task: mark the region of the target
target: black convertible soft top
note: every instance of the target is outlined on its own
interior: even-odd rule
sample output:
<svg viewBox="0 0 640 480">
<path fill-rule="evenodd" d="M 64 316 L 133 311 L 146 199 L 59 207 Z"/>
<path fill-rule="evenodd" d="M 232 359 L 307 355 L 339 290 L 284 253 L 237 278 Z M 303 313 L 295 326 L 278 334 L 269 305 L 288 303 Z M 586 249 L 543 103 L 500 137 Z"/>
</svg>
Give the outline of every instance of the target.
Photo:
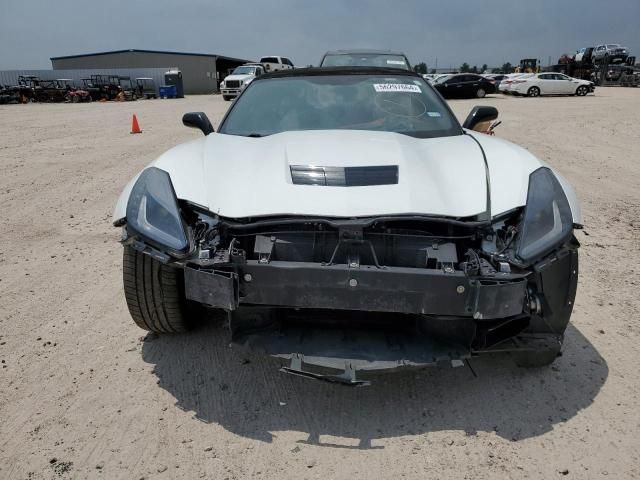
<svg viewBox="0 0 640 480">
<path fill-rule="evenodd" d="M 343 75 L 381 75 L 404 76 L 416 77 L 422 79 L 422 76 L 412 71 L 404 70 L 395 68 L 377 67 L 365 66 L 367 67 L 346 66 L 348 67 L 318 67 L 300 68 L 275 71 L 271 73 L 267 73 L 257 77 L 254 81 L 263 79 L 284 78 L 288 78 L 306 76 L 320 76 Z"/>
</svg>

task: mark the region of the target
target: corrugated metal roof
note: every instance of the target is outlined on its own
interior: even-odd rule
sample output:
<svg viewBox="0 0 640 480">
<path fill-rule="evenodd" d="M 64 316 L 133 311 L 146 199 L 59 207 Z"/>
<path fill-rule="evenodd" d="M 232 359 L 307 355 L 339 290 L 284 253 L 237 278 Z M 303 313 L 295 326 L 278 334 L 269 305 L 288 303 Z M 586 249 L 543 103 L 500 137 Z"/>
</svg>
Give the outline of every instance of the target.
<svg viewBox="0 0 640 480">
<path fill-rule="evenodd" d="M 164 51 L 137 49 L 126 49 L 122 50 L 119 50 L 100 52 L 81 54 L 54 57 L 50 57 L 50 61 L 65 59 L 88 57 L 132 52 L 141 53 L 164 54 L 174 55 L 197 56 L 212 57 L 226 60 L 242 62 L 246 63 L 252 61 L 217 54 L 195 53 L 186 52 Z"/>
</svg>

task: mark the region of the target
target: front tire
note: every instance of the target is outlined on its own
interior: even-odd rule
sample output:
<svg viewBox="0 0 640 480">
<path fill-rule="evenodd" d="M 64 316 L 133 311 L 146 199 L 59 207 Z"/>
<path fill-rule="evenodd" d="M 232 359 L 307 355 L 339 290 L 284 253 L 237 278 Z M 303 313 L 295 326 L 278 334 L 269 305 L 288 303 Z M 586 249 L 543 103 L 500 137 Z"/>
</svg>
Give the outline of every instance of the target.
<svg viewBox="0 0 640 480">
<path fill-rule="evenodd" d="M 223 94 L 223 100 L 226 101 L 230 101 L 232 97 L 228 96 L 224 96 Z"/>
<path fill-rule="evenodd" d="M 539 88 L 534 86 L 534 87 L 529 88 L 528 92 L 527 90 L 527 95 L 530 97 L 539 97 L 540 95 L 540 90 Z"/>
<path fill-rule="evenodd" d="M 483 88 L 479 88 L 476 92 L 476 97 L 479 98 L 483 98 L 486 96 L 486 92 Z"/>
<path fill-rule="evenodd" d="M 579 96 L 586 96 L 588 92 L 588 91 L 587 87 L 583 85 L 584 86 L 579 86 L 576 91 L 576 95 Z"/>
<path fill-rule="evenodd" d="M 125 245 L 123 255 L 123 283 L 126 302 L 130 313 L 136 325 L 145 330 L 158 333 L 176 333 L 188 330 L 187 304 L 184 292 L 183 270 L 163 264 L 149 256 Z"/>
</svg>

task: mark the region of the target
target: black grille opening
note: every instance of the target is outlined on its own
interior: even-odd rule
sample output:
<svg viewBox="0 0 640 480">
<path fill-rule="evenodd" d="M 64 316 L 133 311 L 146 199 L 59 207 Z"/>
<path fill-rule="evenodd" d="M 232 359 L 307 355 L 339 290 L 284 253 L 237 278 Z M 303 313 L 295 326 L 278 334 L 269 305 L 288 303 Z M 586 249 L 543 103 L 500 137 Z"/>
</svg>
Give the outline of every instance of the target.
<svg viewBox="0 0 640 480">
<path fill-rule="evenodd" d="M 371 166 L 341 167 L 307 166 L 291 165 L 290 169 L 293 183 L 300 185 L 343 186 L 343 187 L 360 186 L 391 185 L 398 184 L 398 165 Z"/>
</svg>

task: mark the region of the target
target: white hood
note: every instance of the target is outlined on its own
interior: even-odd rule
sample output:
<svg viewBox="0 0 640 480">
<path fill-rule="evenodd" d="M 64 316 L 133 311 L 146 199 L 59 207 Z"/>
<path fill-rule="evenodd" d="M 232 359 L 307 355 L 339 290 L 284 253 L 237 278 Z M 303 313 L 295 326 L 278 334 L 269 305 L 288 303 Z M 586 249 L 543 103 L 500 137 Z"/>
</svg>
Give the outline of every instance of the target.
<svg viewBox="0 0 640 480">
<path fill-rule="evenodd" d="M 342 130 L 285 132 L 261 138 L 252 138 L 214 133 L 171 149 L 152 164 L 170 174 L 178 198 L 192 202 L 224 217 L 233 218 L 285 215 L 344 217 L 415 214 L 468 217 L 487 211 L 487 170 L 482 150 L 473 138 L 478 138 L 486 154 L 491 187 L 490 212 L 493 216 L 525 204 L 530 173 L 544 164 L 527 151 L 508 142 L 481 134 L 465 135 L 428 139 L 419 139 L 396 133 Z M 359 186 L 322 186 L 293 184 L 290 171 L 290 165 L 337 167 L 398 165 L 398 183 L 393 185 Z M 114 213 L 114 221 L 124 217 L 130 190 L 135 182 L 135 177 L 125 188 Z M 560 177 L 574 212 L 574 221 L 579 222 L 579 209 L 573 192 L 565 181 Z"/>
<path fill-rule="evenodd" d="M 161 157 L 155 165 L 171 174 L 178 197 L 194 201 L 223 216 L 232 218 L 274 215 L 301 215 L 343 217 L 398 214 L 428 214 L 466 217 L 486 211 L 486 181 L 485 166 L 481 150 L 468 135 L 424 140 L 393 133 L 339 130 L 287 132 L 260 138 L 213 134 L 206 137 L 201 173 L 192 172 L 191 178 L 184 182 L 174 174 L 178 169 L 183 172 L 184 163 L 167 156 Z M 292 183 L 290 165 L 305 165 L 339 167 L 398 165 L 398 184 L 354 187 L 299 185 Z M 193 188 L 195 181 L 203 181 L 200 189 Z"/>
<path fill-rule="evenodd" d="M 233 75 L 229 75 L 224 78 L 224 81 L 231 80 L 237 80 L 241 81 L 248 80 L 252 80 L 256 77 L 255 76 L 251 74 L 237 74 Z"/>
</svg>

